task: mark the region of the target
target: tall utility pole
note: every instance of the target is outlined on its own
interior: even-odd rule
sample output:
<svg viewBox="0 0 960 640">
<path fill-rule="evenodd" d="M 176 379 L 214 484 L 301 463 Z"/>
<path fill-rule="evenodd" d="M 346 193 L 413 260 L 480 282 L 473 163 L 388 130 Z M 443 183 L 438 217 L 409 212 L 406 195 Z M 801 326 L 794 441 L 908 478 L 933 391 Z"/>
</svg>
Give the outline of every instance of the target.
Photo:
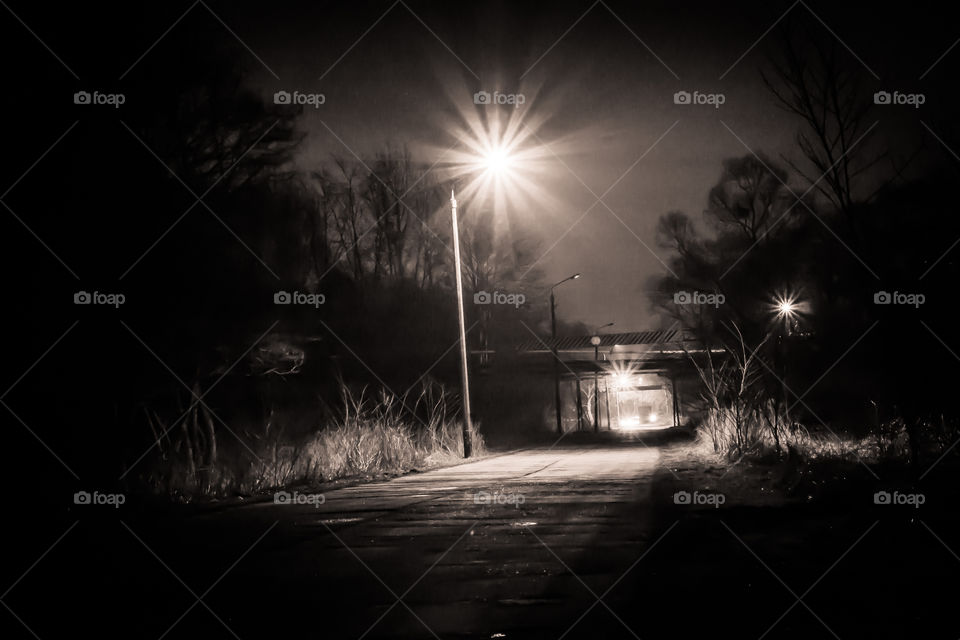
<svg viewBox="0 0 960 640">
<path fill-rule="evenodd" d="M 561 415 L 559 377 L 559 366 L 560 362 L 557 347 L 556 324 L 556 309 L 554 289 L 565 282 L 579 278 L 581 274 L 577 273 L 558 282 L 551 287 L 550 292 L 551 324 L 552 350 L 554 358 L 554 376 L 555 398 L 555 410 L 557 433 L 562 435 L 563 431 Z"/>
<path fill-rule="evenodd" d="M 469 458 L 472 454 L 472 428 L 469 387 L 464 305 L 462 286 L 461 264 L 457 208 L 457 203 L 453 189 L 451 191 L 452 233 L 453 237 L 455 264 L 455 274 L 458 310 L 459 337 L 461 357 L 462 398 L 464 420 L 462 430 L 464 457 Z"/>
</svg>

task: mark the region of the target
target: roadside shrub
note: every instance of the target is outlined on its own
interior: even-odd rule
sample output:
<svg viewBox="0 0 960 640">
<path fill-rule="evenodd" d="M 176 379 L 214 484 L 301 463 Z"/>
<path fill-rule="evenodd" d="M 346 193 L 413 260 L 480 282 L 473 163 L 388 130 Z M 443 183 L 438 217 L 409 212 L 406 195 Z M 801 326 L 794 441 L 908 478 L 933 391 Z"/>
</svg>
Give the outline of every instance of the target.
<svg viewBox="0 0 960 640">
<path fill-rule="evenodd" d="M 222 446 L 217 457 L 210 457 L 208 447 L 199 450 L 191 429 L 185 426 L 171 439 L 171 430 L 155 415 L 150 418 L 155 434 L 169 434 L 163 453 L 143 480 L 152 492 L 182 499 L 252 494 L 292 485 L 312 485 L 346 478 L 388 476 L 423 467 L 456 462 L 463 457 L 462 422 L 459 418 L 456 399 L 436 383 L 421 383 L 416 395 L 410 394 L 402 398 L 382 390 L 372 397 L 366 388 L 355 393 L 341 383 L 342 410 L 310 433 L 298 437 L 284 436 L 282 428 L 264 432 L 268 434 L 242 446 L 238 440 L 228 448 Z M 483 438 L 474 424 L 472 435 L 475 456 L 486 451 Z M 201 425 L 206 423 L 202 408 L 189 413 L 184 425 L 196 414 Z"/>
</svg>

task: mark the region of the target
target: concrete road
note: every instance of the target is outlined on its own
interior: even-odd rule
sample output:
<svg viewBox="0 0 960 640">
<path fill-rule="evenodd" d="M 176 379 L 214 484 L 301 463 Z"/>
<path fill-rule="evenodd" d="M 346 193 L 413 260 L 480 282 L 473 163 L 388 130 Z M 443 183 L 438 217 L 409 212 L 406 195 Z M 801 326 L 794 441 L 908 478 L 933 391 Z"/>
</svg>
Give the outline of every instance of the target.
<svg viewBox="0 0 960 640">
<path fill-rule="evenodd" d="M 7 588 L 0 601 L 8 610 L 0 637 L 42 639 L 73 636 L 158 640 L 181 638 L 348 638 L 623 638 L 664 639 L 718 637 L 758 638 L 957 637 L 960 629 L 953 612 L 960 565 L 960 519 L 949 496 L 930 493 L 928 510 L 874 506 L 871 486 L 853 489 L 822 502 L 748 502 L 730 485 L 722 508 L 673 504 L 676 489 L 707 490 L 702 470 L 668 442 L 612 441 L 565 441 L 560 446 L 527 450 L 426 473 L 303 497 L 304 504 L 263 501 L 201 509 L 132 505 L 70 511 L 56 523 L 24 520 L 10 532 L 23 535 L 3 558 Z M 680 477 L 690 470 L 701 484 L 683 485 Z"/>
<path fill-rule="evenodd" d="M 593 444 L 572 448 L 533 449 L 385 482 L 342 489 L 325 494 L 323 504 L 259 504 L 207 516 L 221 526 L 229 522 L 243 531 L 272 528 L 268 539 L 237 566 L 234 578 L 272 584 L 269 591 L 285 593 L 284 608 L 290 616 L 309 615 L 333 637 L 404 638 L 456 637 L 471 638 L 557 637 L 571 629 L 591 604 L 629 570 L 651 540 L 652 532 L 642 515 L 659 455 L 656 448 L 636 442 L 629 444 Z M 274 622 L 239 615 L 240 626 L 269 628 Z M 620 624 L 624 637 L 633 635 Z"/>
<path fill-rule="evenodd" d="M 590 637 L 607 625 L 616 637 L 636 637 L 607 595 L 599 606 L 596 599 L 621 582 L 654 539 L 649 494 L 660 453 L 656 445 L 616 440 L 588 441 L 571 437 L 552 447 L 533 448 L 392 480 L 337 489 L 321 495 L 295 494 L 286 505 L 267 499 L 209 507 L 148 505 L 131 500 L 122 508 L 77 508 L 56 513 L 52 521 L 26 520 L 16 553 L 3 560 L 8 589 L 1 602 L 8 607 L 9 638 L 52 638 L 93 633 L 99 637 L 162 639 L 183 638 L 493 638 Z M 589 619 L 601 610 L 604 623 Z"/>
</svg>

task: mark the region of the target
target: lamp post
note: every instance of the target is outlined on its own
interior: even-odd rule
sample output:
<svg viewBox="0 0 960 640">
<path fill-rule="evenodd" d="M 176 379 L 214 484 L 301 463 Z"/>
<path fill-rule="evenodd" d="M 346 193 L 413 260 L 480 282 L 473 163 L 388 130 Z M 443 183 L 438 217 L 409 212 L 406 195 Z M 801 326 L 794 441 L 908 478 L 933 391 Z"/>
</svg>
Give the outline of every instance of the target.
<svg viewBox="0 0 960 640">
<path fill-rule="evenodd" d="M 555 411 L 557 431 L 561 436 L 563 432 L 561 416 L 560 399 L 559 376 L 559 359 L 557 347 L 555 301 L 554 289 L 558 286 L 568 281 L 578 279 L 581 274 L 576 273 L 554 284 L 550 290 L 551 326 L 552 348 L 554 360 Z"/>
<path fill-rule="evenodd" d="M 598 375 L 599 347 L 601 340 L 599 333 L 600 330 L 615 325 L 613 321 L 597 328 L 594 335 L 591 339 L 591 343 L 594 347 L 595 352 L 594 391 L 594 419 L 595 433 L 599 433 L 599 380 Z"/>
<path fill-rule="evenodd" d="M 788 363 L 787 351 L 789 344 L 789 339 L 792 335 L 794 326 L 797 322 L 797 316 L 799 308 L 796 298 L 784 295 L 775 299 L 775 307 L 778 318 L 782 319 L 785 327 L 785 334 L 778 331 L 777 342 L 777 355 L 780 362 L 781 388 L 783 398 L 784 416 L 790 422 L 788 389 L 786 380 Z"/>
<path fill-rule="evenodd" d="M 778 315 L 784 319 L 784 323 L 786 327 L 786 334 L 788 337 L 792 335 L 793 331 L 793 327 L 796 323 L 797 303 L 791 299 L 785 299 L 777 302 L 777 309 Z"/>
<path fill-rule="evenodd" d="M 472 427 L 469 388 L 464 306 L 462 284 L 461 265 L 457 208 L 457 202 L 453 190 L 451 190 L 451 202 L 452 230 L 454 249 L 456 289 L 457 295 L 459 335 L 461 358 L 462 397 L 464 419 L 462 429 L 464 453 L 464 458 L 469 458 L 472 453 Z"/>
<path fill-rule="evenodd" d="M 464 178 L 466 182 L 461 189 L 461 196 L 469 199 L 478 197 L 482 203 L 485 195 L 492 196 L 496 210 L 508 204 L 510 191 L 526 189 L 530 187 L 523 175 L 531 170 L 535 161 L 546 157 L 545 151 L 523 144 L 529 135 L 519 135 L 509 127 L 507 131 L 502 131 L 496 123 L 475 122 L 459 133 L 464 150 L 453 153 L 449 168 L 450 176 L 457 185 L 459 179 Z M 453 234 L 460 346 L 464 420 L 463 425 L 464 457 L 470 457 L 472 450 L 471 435 L 472 431 L 462 274 L 456 196 L 451 190 L 451 210 Z M 493 194 L 486 194 L 488 188 L 493 190 Z"/>
</svg>

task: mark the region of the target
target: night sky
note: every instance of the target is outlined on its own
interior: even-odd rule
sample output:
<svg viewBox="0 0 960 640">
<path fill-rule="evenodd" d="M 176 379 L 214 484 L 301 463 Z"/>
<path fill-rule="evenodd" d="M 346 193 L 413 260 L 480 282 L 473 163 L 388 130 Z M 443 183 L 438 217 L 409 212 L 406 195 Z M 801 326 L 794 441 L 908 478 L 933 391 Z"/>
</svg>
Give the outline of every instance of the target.
<svg viewBox="0 0 960 640">
<path fill-rule="evenodd" d="M 142 35 L 190 26 L 221 31 L 229 29 L 245 47 L 247 80 L 267 97 L 279 90 L 323 93 L 326 101 L 319 109 L 306 108 L 300 124 L 306 135 L 297 163 L 307 171 L 336 156 L 368 156 L 388 143 L 408 146 L 418 160 L 433 165 L 438 152 L 458 144 L 452 128 L 460 119 L 495 110 L 539 124 L 535 136 L 550 149 L 552 168 L 537 178 L 537 186 L 550 196 L 510 213 L 536 235 L 543 255 L 538 264 L 552 282 L 578 270 L 585 277 L 563 289 L 559 308 L 562 319 L 594 325 L 615 321 L 620 331 L 661 325 L 643 290 L 650 277 L 665 272 L 669 251 L 656 246 L 655 227 L 659 215 L 679 209 L 699 220 L 709 190 L 719 177 L 723 159 L 756 152 L 799 159 L 792 141 L 800 122 L 777 108 L 759 78 L 778 26 L 798 16 L 842 42 L 847 62 L 869 87 L 927 92 L 923 108 L 896 107 L 877 110 L 878 133 L 907 147 L 922 143 L 933 157 L 945 152 L 920 121 L 936 132 L 951 127 L 949 100 L 960 53 L 948 51 L 958 36 L 935 4 L 903 16 L 898 9 L 795 3 L 534 3 L 485 2 L 469 8 L 451 2 L 211 4 L 216 17 L 201 4 L 173 3 L 147 11 L 83 8 L 85 23 L 102 24 L 102 33 L 58 31 L 32 7 L 16 7 L 19 16 L 87 83 L 122 85 L 121 74 L 136 75 L 140 56 L 164 56 L 163 42 L 154 48 Z M 66 76 L 68 71 L 15 22 L 7 29 L 54 74 Z M 474 106 L 472 96 L 478 90 L 525 94 L 524 106 Z M 673 104 L 673 94 L 679 90 L 724 94 L 723 106 Z M 89 11 L 102 12 L 102 20 L 91 19 Z"/>
</svg>

